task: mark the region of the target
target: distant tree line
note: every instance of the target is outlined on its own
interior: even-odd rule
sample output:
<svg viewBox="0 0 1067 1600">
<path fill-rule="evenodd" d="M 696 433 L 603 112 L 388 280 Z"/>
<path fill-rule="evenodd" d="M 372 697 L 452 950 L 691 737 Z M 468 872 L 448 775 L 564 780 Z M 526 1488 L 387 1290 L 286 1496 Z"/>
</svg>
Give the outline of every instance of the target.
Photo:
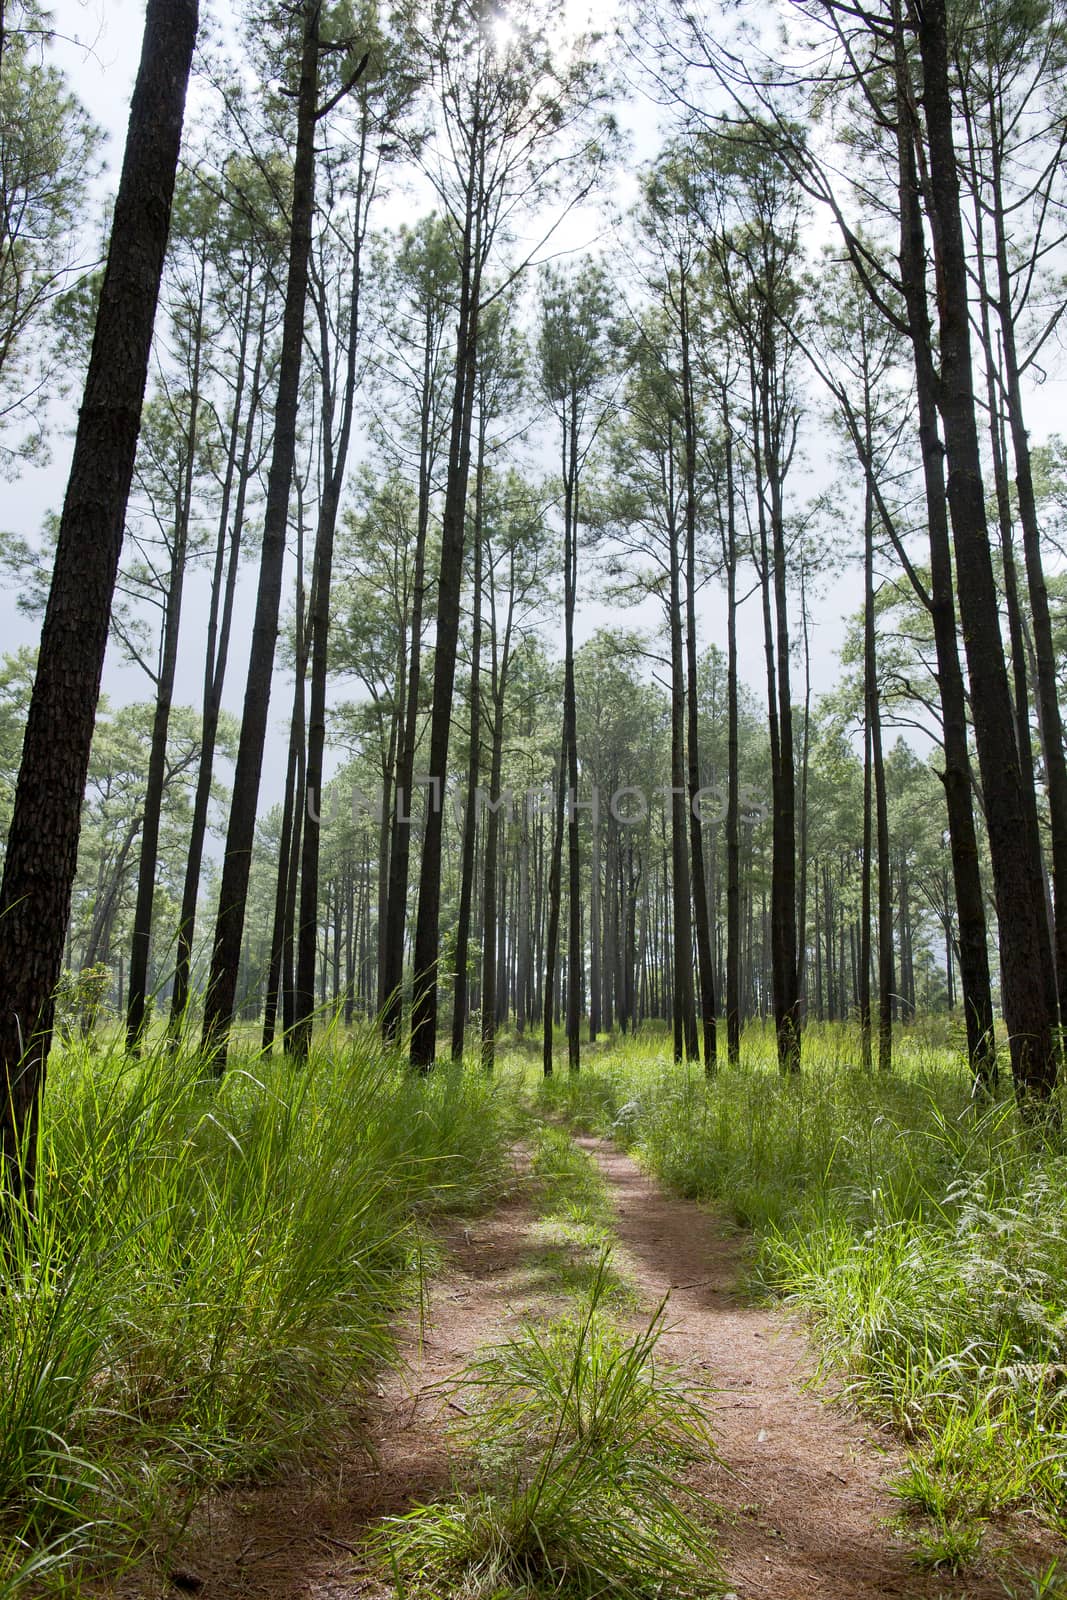
<svg viewBox="0 0 1067 1600">
<path fill-rule="evenodd" d="M 773 1016 L 782 1071 L 800 1071 L 807 1018 L 856 1018 L 862 1064 L 891 1066 L 893 1023 L 925 1005 L 958 1009 L 977 1086 L 996 1080 L 998 1009 L 1020 1103 L 1036 1113 L 1054 1088 L 1067 1003 L 1067 769 L 1063 733 L 1063 446 L 1029 443 L 1030 385 L 1055 362 L 1063 308 L 1063 8 L 1049 0 L 789 5 L 735 35 L 714 12 L 667 6 L 636 20 L 644 68 L 675 117 L 609 247 L 553 266 L 560 229 L 595 206 L 618 157 L 609 43 L 571 33 L 538 1 L 403 8 L 388 17 L 345 0 L 240 6 L 242 71 L 214 53 L 201 69 L 213 114 L 179 143 L 198 7 L 151 3 L 105 269 L 91 270 L 77 225 L 99 137 L 48 61 L 49 18 L 29 0 L 1 11 L 0 380 L 7 471 L 46 447 L 46 406 L 60 369 L 87 374 L 63 513 L 33 542 L 4 537 L 2 558 L 44 620 L 38 661 L 9 657 L 0 693 L 9 832 L 4 868 L 0 1040 L 8 1084 L 4 1153 L 24 1158 L 44 1076 L 60 972 L 111 962 L 129 1050 L 140 1050 L 154 1014 L 175 1044 L 191 1027 L 220 1073 L 237 1014 L 302 1060 L 321 1007 L 373 1018 L 421 1071 L 475 1039 L 489 1067 L 501 1027 L 540 1033 L 546 1073 L 560 1026 L 574 1070 L 586 1038 L 664 1018 L 679 1060 L 736 1059 L 746 1019 Z M 816 601 L 849 573 L 857 606 L 834 695 L 813 691 Z M 110 711 L 97 703 L 107 641 L 147 676 L 146 705 Z M 633 630 L 604 626 L 584 644 L 590 601 L 637 608 Z M 739 657 L 752 636 L 765 663 L 759 693 L 741 681 Z M 285 773 L 282 804 L 261 816 L 264 764 Z M 607 802 L 625 789 L 650 799 L 636 823 Z M 352 816 L 345 785 L 374 793 L 375 808 Z M 191 671 L 202 685 L 197 706 L 174 704 Z M 278 673 L 293 684 L 279 736 Z M 187 596 L 204 598 L 193 638 Z"/>
</svg>

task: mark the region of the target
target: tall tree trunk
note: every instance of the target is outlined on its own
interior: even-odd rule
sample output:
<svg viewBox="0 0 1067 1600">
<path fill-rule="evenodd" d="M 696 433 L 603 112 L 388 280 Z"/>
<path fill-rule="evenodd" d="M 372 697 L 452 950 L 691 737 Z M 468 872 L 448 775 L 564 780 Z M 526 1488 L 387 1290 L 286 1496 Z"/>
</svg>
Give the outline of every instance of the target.
<svg viewBox="0 0 1067 1600">
<path fill-rule="evenodd" d="M 892 1064 L 892 1001 L 894 985 L 894 959 L 891 887 L 891 864 L 887 789 L 883 750 L 880 699 L 876 681 L 871 714 L 872 754 L 875 798 L 878 881 L 879 978 L 878 983 L 878 1063 L 880 1071 L 890 1071 Z"/>
<path fill-rule="evenodd" d="M 532 959 L 530 871 L 530 823 L 528 807 L 524 802 L 520 816 L 517 949 L 516 960 L 516 1029 L 520 1036 L 524 1033 L 533 1011 L 532 980 Z"/>
<path fill-rule="evenodd" d="M 490 807 L 487 821 L 483 886 L 483 948 L 481 1006 L 481 1060 L 484 1071 L 492 1071 L 494 1066 L 498 1000 L 497 981 L 500 958 L 498 947 L 498 886 L 499 816 L 497 807 L 500 795 L 504 730 L 504 675 L 493 674 L 499 678 L 494 688 L 493 728 L 490 778 Z"/>
<path fill-rule="evenodd" d="M 149 963 L 157 860 L 165 783 L 170 716 L 176 671 L 187 541 L 189 505 L 187 500 L 178 510 L 165 608 L 162 643 L 147 774 L 130 961 L 126 1037 L 127 1051 L 138 1051 L 147 1021 Z"/>
<path fill-rule="evenodd" d="M 305 784 L 306 800 L 302 839 L 300 903 L 297 937 L 296 1004 L 292 1049 L 298 1060 L 306 1060 L 310 1049 L 314 1011 L 314 980 L 319 906 L 320 824 L 326 727 L 326 705 L 331 588 L 336 524 L 349 453 L 356 390 L 363 238 L 366 225 L 366 165 L 367 115 L 362 116 L 353 228 L 346 353 L 338 435 L 334 438 L 336 399 L 331 380 L 332 362 L 330 326 L 325 283 L 319 283 L 314 296 L 319 333 L 322 440 L 324 474 L 313 561 L 312 598 L 309 620 L 311 667 Z"/>
<path fill-rule="evenodd" d="M 100 884 L 83 956 L 83 966 L 91 967 L 98 961 L 102 947 L 106 947 L 122 887 L 126 865 L 130 852 L 142 826 L 142 816 L 139 812 L 129 824 L 106 880 Z"/>
<path fill-rule="evenodd" d="M 942 446 L 938 427 L 932 333 L 926 292 L 924 231 L 907 93 L 908 69 L 901 24 L 896 27 L 896 51 L 901 277 L 914 360 L 919 435 L 927 512 L 931 579 L 930 602 L 944 734 L 944 770 L 940 777 L 945 791 L 954 887 L 959 919 L 959 966 L 970 1062 L 976 1085 L 985 1090 L 996 1085 L 997 1064 L 985 910 L 973 809 L 965 692 L 958 647 L 955 597 Z"/>
<path fill-rule="evenodd" d="M 991 325 L 987 267 L 982 235 L 984 211 L 976 186 L 975 203 L 976 262 L 979 292 L 980 331 L 984 357 L 990 445 L 1002 562 L 1005 608 L 1009 626 L 1016 747 L 1023 776 L 1022 801 L 1027 821 L 1030 853 L 1032 893 L 1039 900 L 1044 900 L 1047 882 L 1042 854 L 1034 771 L 1024 614 L 1019 593 L 1014 548 L 1014 531 L 998 364 Z M 1043 951 L 1047 959 L 1044 977 L 1050 1011 L 1055 1015 L 1058 1010 L 1057 980 L 1052 939 Z M 972 170 L 976 163 L 971 149 Z"/>
<path fill-rule="evenodd" d="M 776 1007 L 776 1031 L 780 1067 L 784 1069 L 789 1065 L 788 1039 L 785 1021 L 789 981 L 783 967 L 784 953 L 781 936 L 785 926 L 775 914 L 780 902 L 780 866 L 785 848 L 782 818 L 785 805 L 784 789 L 785 785 L 778 686 L 779 672 L 775 634 L 772 594 L 773 572 L 766 506 L 763 414 L 755 363 L 751 361 L 749 378 L 752 407 L 752 442 L 759 541 L 759 560 L 767 692 L 768 728 L 770 749 L 773 823 L 772 848 L 772 916 L 770 950 L 770 979 Z"/>
<path fill-rule="evenodd" d="M 1067 758 L 1057 676 L 1057 660 L 1042 553 L 1028 437 L 1025 422 L 1015 324 L 999 139 L 994 138 L 992 154 L 993 204 L 997 271 L 997 295 L 1002 339 L 1004 390 L 1016 472 L 1016 483 L 1036 661 L 1036 694 L 1042 738 L 1051 840 L 1052 871 L 1055 901 L 1055 966 L 1060 1027 L 1067 1030 Z"/>
<path fill-rule="evenodd" d="M 268 1055 L 273 1047 L 277 1021 L 277 1012 L 281 981 L 286 908 L 297 790 L 297 769 L 302 741 L 302 727 L 298 728 L 294 706 L 294 715 L 291 719 L 275 888 L 275 895 L 264 1002 L 263 1026 L 261 1049 Z M 294 695 L 302 695 L 302 686 L 297 686 Z"/>
<path fill-rule="evenodd" d="M 382 800 L 378 815 L 378 852 L 375 902 L 377 915 L 375 965 L 379 1015 L 385 980 L 385 948 L 387 935 L 389 874 L 394 812 L 393 798 L 396 781 L 396 770 L 403 733 L 403 709 L 406 693 L 407 669 L 407 619 L 405 615 L 398 630 L 397 645 L 396 687 L 389 719 L 389 736 L 383 762 Z"/>
<path fill-rule="evenodd" d="M 724 558 L 727 578 L 727 811 L 726 815 L 727 893 L 726 1016 L 728 1060 L 734 1065 L 739 1064 L 741 1029 L 741 960 L 739 770 L 738 646 L 737 635 L 737 556 L 734 466 L 734 444 L 725 386 L 723 396 L 723 423 L 725 431 L 726 519 Z"/>
<path fill-rule="evenodd" d="M 600 1026 L 608 1035 L 614 1031 L 616 1017 L 621 1023 L 623 1010 L 620 926 L 621 862 L 621 844 L 618 828 L 609 810 L 607 838 L 601 882 L 601 1003 Z M 612 791 L 617 787 L 618 779 L 616 774 L 612 782 Z"/>
<path fill-rule="evenodd" d="M 797 921 L 798 939 L 797 972 L 797 998 L 799 1026 L 803 1027 L 807 1017 L 808 913 L 809 857 L 809 796 L 811 737 L 811 707 L 812 693 L 810 619 L 806 590 L 806 569 L 802 555 L 800 569 L 800 594 L 804 671 L 804 695 L 800 763 L 800 784 L 799 813 Z"/>
<path fill-rule="evenodd" d="M 871 705 L 875 692 L 873 675 L 875 670 L 873 597 L 873 582 L 871 578 L 871 496 L 868 488 L 865 507 L 864 704 L 863 820 L 858 967 L 857 1012 L 860 1031 L 861 1063 L 864 1073 L 872 1071 L 871 949 L 873 899 L 872 884 L 874 861 L 873 774 Z"/>
<path fill-rule="evenodd" d="M 797 948 L 795 773 L 790 673 L 790 644 L 782 490 L 781 443 L 772 424 L 769 385 L 774 366 L 773 345 L 765 356 L 765 380 L 762 386 L 762 406 L 765 464 L 770 495 L 770 517 L 775 619 L 779 739 L 779 777 L 775 808 L 775 849 L 772 867 L 772 940 L 776 946 L 779 986 L 775 995 L 775 1018 L 779 1065 L 782 1071 L 799 1071 L 801 1046 Z"/>
<path fill-rule="evenodd" d="M 696 619 L 696 529 L 697 523 L 696 420 L 690 352 L 689 302 L 687 276 L 680 263 L 679 311 L 682 366 L 682 391 L 685 442 L 686 528 L 686 604 L 688 799 L 692 868 L 692 890 L 698 964 L 705 1075 L 713 1076 L 717 1068 L 715 985 L 699 791 L 701 787 Z"/>
<path fill-rule="evenodd" d="M 0 1117 L 0 1147 L 5 1188 L 33 1206 L 36 1114 L 44 1082 L 79 838 L 81 809 L 138 435 L 180 143 L 188 78 L 198 19 L 197 0 L 148 0 L 141 58 L 133 94 L 128 134 L 86 384 L 78 424 L 26 729 L 0 893 L 5 938 L 0 945 L 0 1058 L 5 1082 Z"/>
<path fill-rule="evenodd" d="M 478 441 L 475 471 L 475 502 L 472 535 L 474 543 L 474 581 L 472 603 L 469 746 L 466 798 L 462 836 L 460 896 L 456 938 L 451 1053 L 453 1061 L 462 1060 L 469 1004 L 468 994 L 469 937 L 473 896 L 474 864 L 478 814 L 478 796 L 482 707 L 480 681 L 481 664 L 483 543 L 482 516 L 487 418 L 483 413 L 479 418 Z"/>
<path fill-rule="evenodd" d="M 435 1063 L 437 1034 L 439 930 L 445 785 L 447 778 L 463 567 L 473 408 L 475 398 L 482 259 L 481 137 L 472 135 L 466 185 L 466 205 L 460 251 L 461 273 L 455 372 L 452 399 L 449 454 L 443 507 L 429 760 L 430 789 L 427 799 L 413 958 L 414 976 L 410 1054 L 412 1068 L 427 1072 Z"/>
<path fill-rule="evenodd" d="M 598 811 L 594 810 L 591 833 L 589 917 L 589 1042 L 595 1044 L 602 1025 L 602 926 L 603 922 L 601 888 L 602 865 L 600 843 L 600 820 Z"/>
<path fill-rule="evenodd" d="M 418 501 L 407 684 L 393 795 L 385 924 L 378 934 L 384 944 L 378 1002 L 384 1039 L 395 1040 L 400 1030 L 403 1013 L 403 974 L 410 854 L 411 814 L 421 678 L 421 650 L 426 588 L 425 562 L 434 466 L 432 444 L 433 390 L 433 306 L 427 299 L 422 381 L 420 396 L 420 440 L 418 482 Z"/>
<path fill-rule="evenodd" d="M 275 896 L 264 1006 L 262 1049 L 269 1054 L 273 1046 L 277 1017 L 278 1000 L 281 992 L 290 880 L 294 865 L 294 831 L 299 825 L 298 804 L 305 791 L 303 783 L 305 735 L 304 720 L 304 685 L 307 657 L 305 614 L 303 539 L 303 514 L 297 518 L 297 566 L 293 708 L 290 720 L 286 775 L 275 887 Z"/>
<path fill-rule="evenodd" d="M 164 611 L 163 632 L 144 806 L 144 825 L 142 833 L 128 979 L 127 1049 L 134 1053 L 139 1047 L 147 1018 L 148 981 L 156 871 L 170 719 L 176 668 L 198 432 L 206 273 L 206 262 L 201 259 L 190 393 L 190 411 L 186 430 L 184 470 L 177 500 L 170 568 Z"/>
<path fill-rule="evenodd" d="M 497 1027 L 506 1015 L 506 982 L 502 991 L 498 985 L 498 974 L 506 970 L 506 926 L 505 913 L 506 873 L 500 875 L 500 906 L 497 901 L 501 784 L 507 688 L 511 661 L 516 599 L 515 559 L 513 549 L 510 556 L 506 616 L 502 637 L 499 628 L 495 580 L 490 579 L 492 645 L 490 659 L 493 715 L 489 814 L 486 832 L 483 899 L 483 956 L 481 1006 L 481 1053 L 483 1069 L 493 1071 Z"/>
<path fill-rule="evenodd" d="M 177 937 L 177 948 L 168 1030 L 173 1041 L 178 1037 L 188 1004 L 194 935 L 213 778 L 214 759 L 230 639 L 248 486 L 251 479 L 254 429 L 261 398 L 261 378 L 264 359 L 268 295 L 263 292 L 247 419 L 242 417 L 248 335 L 251 322 L 254 285 L 254 258 L 250 259 L 220 512 L 208 617 L 199 762 Z M 231 531 L 230 510 L 236 478 L 237 492 Z M 244 424 L 244 440 L 238 460 L 242 420 Z"/>
<path fill-rule="evenodd" d="M 866 1064 L 870 1066 L 870 953 L 869 930 L 871 914 L 870 875 L 871 868 L 872 820 L 874 827 L 878 881 L 877 915 L 878 935 L 878 1065 L 881 1072 L 892 1069 L 892 999 L 894 980 L 890 851 L 887 792 L 882 739 L 880 694 L 878 678 L 873 561 L 874 508 L 872 483 L 868 480 L 865 502 L 865 626 L 864 633 L 865 721 L 869 754 L 865 779 L 865 902 L 861 930 L 861 986 L 866 983 Z M 869 398 L 864 397 L 868 461 L 871 457 L 871 422 Z M 864 989 L 860 989 L 861 1015 L 864 1007 Z M 872 788 L 874 816 L 871 812 Z"/>
<path fill-rule="evenodd" d="M 963 238 L 951 99 L 945 0 L 928 0 L 915 20 L 924 76 L 923 108 L 930 161 L 930 198 L 937 269 L 941 362 L 940 404 L 949 470 L 947 489 L 956 555 L 956 576 L 971 685 L 971 697 L 1000 930 L 1002 997 L 1017 1093 L 1025 1112 L 1050 1098 L 1057 1077 L 1054 1027 L 1043 980 L 1048 932 L 1043 906 L 1035 902 L 1030 886 L 1029 849 L 1021 785 L 1030 778 L 1019 770 L 989 542 L 976 422 L 968 304 L 968 271 Z"/>
<path fill-rule="evenodd" d="M 578 478 L 578 397 L 572 390 L 569 417 L 565 423 L 564 504 L 565 536 L 565 635 L 563 737 L 568 794 L 568 949 L 567 1012 L 568 1066 L 572 1073 L 580 1069 L 581 973 L 584 965 L 581 921 L 580 832 L 578 808 L 577 714 L 574 666 L 574 621 L 577 579 Z"/>
<path fill-rule="evenodd" d="M 305 0 L 299 88 L 289 252 L 273 448 L 264 516 L 259 581 L 242 718 L 205 1007 L 202 1047 L 213 1059 L 216 1072 L 224 1071 L 229 1028 L 233 1014 L 266 733 L 281 594 L 290 493 L 296 447 L 296 432 L 313 210 L 321 0 Z"/>
<path fill-rule="evenodd" d="M 561 738 L 560 764 L 556 781 L 555 810 L 548 884 L 548 904 L 544 967 L 542 1063 L 544 1077 L 553 1074 L 553 1035 L 556 1007 L 556 981 L 562 881 L 562 853 L 567 787 L 567 773 L 565 743 Z"/>
<path fill-rule="evenodd" d="M 871 1068 L 871 968 L 872 876 L 876 850 L 878 882 L 877 915 L 878 937 L 878 1064 L 881 1072 L 892 1069 L 892 999 L 894 983 L 890 849 L 878 669 L 874 576 L 875 483 L 871 383 L 864 382 L 861 456 L 865 471 L 864 532 L 864 704 L 865 747 L 864 778 L 864 833 L 857 994 L 865 1069 Z M 864 373 L 869 373 L 865 333 L 861 330 Z"/>
<path fill-rule="evenodd" d="M 355 893 L 353 860 L 350 856 L 345 875 L 345 897 L 344 957 L 345 969 L 344 998 L 344 1022 L 347 1029 L 352 1026 L 354 1012 L 354 994 L 355 972 L 354 939 Z"/>
<path fill-rule="evenodd" d="M 991 367 L 987 369 L 991 448 L 1003 573 L 1005 609 L 1009 626 L 1016 746 L 1023 780 L 1022 802 L 1027 821 L 1032 895 L 1043 904 L 1048 887 L 1041 845 L 1036 789 L 1033 779 L 1035 768 L 1030 713 L 1030 690 L 1028 678 L 1025 625 L 1017 578 L 1011 504 L 1002 416 L 995 375 Z M 1046 962 L 1044 980 L 1050 1013 L 1054 1016 L 1058 1013 L 1057 976 L 1051 937 L 1042 952 Z M 987 307 L 983 300 L 982 317 L 987 353 L 992 360 Z"/>
<path fill-rule="evenodd" d="M 673 948 L 673 1045 L 675 1062 L 699 1057 L 693 987 L 691 892 L 686 818 L 688 789 L 685 756 L 685 666 L 682 635 L 682 611 L 679 536 L 672 495 L 669 507 L 669 627 L 671 658 L 671 876 L 674 943 Z"/>
<path fill-rule="evenodd" d="M 294 704 L 291 733 L 296 749 L 292 820 L 287 856 L 284 866 L 284 892 L 282 898 L 281 944 L 281 963 L 278 983 L 282 1010 L 282 1040 L 284 1049 L 289 1050 L 296 1019 L 295 967 L 296 929 L 303 830 L 306 818 L 305 806 L 301 802 L 306 793 L 306 653 L 298 665 L 298 674 L 294 689 Z"/>
</svg>

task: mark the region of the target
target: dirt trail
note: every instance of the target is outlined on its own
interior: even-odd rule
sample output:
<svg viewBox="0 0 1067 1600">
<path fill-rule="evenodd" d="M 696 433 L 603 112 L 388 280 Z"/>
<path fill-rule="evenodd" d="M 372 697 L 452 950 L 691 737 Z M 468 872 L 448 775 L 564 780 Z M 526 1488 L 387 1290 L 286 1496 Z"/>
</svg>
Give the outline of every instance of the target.
<svg viewBox="0 0 1067 1600">
<path fill-rule="evenodd" d="M 844 1407 L 830 1405 L 805 1386 L 815 1367 L 809 1343 L 780 1313 L 751 1306 L 738 1290 L 745 1240 L 725 1233 L 721 1221 L 695 1204 L 664 1194 L 629 1158 L 604 1141 L 581 1138 L 578 1142 L 596 1159 L 614 1195 L 622 1265 L 638 1286 L 647 1311 L 671 1291 L 663 1354 L 715 1389 L 713 1429 L 724 1465 L 707 1469 L 700 1484 L 723 1510 L 718 1529 L 730 1584 L 739 1600 L 871 1600 L 881 1597 L 1003 1600 L 1008 1590 L 992 1578 L 954 1580 L 920 1572 L 884 1522 L 897 1509 L 884 1484 L 900 1453 Z M 491 1216 L 451 1228 L 443 1237 L 449 1267 L 433 1285 L 425 1326 L 415 1314 L 401 1346 L 407 1368 L 388 1377 L 361 1417 L 375 1455 L 353 1450 L 323 1471 L 260 1489 L 227 1491 L 202 1512 L 170 1578 L 122 1585 L 125 1594 L 169 1596 L 193 1588 L 207 1600 L 386 1600 L 394 1593 L 369 1574 L 360 1543 L 375 1519 L 448 1491 L 452 1462 L 445 1426 L 448 1410 L 436 1385 L 459 1371 L 477 1348 L 507 1336 L 528 1313 L 552 1309 L 559 1299 L 523 1182 L 513 1199 Z"/>
<path fill-rule="evenodd" d="M 367 1448 L 355 1445 L 279 1482 L 257 1487 L 241 1486 L 213 1496 L 197 1511 L 193 1526 L 164 1574 L 135 1573 L 120 1585 L 120 1600 L 173 1600 L 183 1592 L 209 1600 L 391 1600 L 395 1590 L 379 1583 L 369 1571 L 360 1546 L 376 1520 L 449 1492 L 453 1461 L 445 1429 L 449 1409 L 437 1386 L 464 1368 L 475 1351 L 515 1330 L 523 1316 L 550 1303 L 552 1297 L 539 1258 L 524 1157 L 519 1154 L 512 1196 L 490 1215 L 445 1226 L 436 1232 L 447 1263 L 431 1284 L 423 1316 L 416 1306 L 408 1313 L 398 1343 L 402 1366 L 387 1374 L 352 1422 Z"/>
<path fill-rule="evenodd" d="M 597 1161 L 611 1187 L 617 1210 L 617 1231 L 631 1274 L 647 1298 L 656 1302 L 669 1292 L 668 1327 L 660 1347 L 671 1359 L 720 1391 L 713 1402 L 713 1431 L 725 1468 L 708 1472 L 702 1486 L 727 1513 L 721 1532 L 727 1570 L 739 1596 L 772 1596 L 780 1600 L 869 1600 L 875 1597 L 959 1592 L 935 1580 L 926 1582 L 882 1523 L 895 1509 L 883 1486 L 888 1464 L 884 1442 L 876 1449 L 859 1421 L 842 1408 L 832 1408 L 804 1385 L 815 1369 L 809 1344 L 779 1314 L 752 1306 L 738 1292 L 745 1243 L 698 1205 L 664 1194 L 628 1157 L 604 1142 L 585 1138 L 578 1141 Z"/>
</svg>

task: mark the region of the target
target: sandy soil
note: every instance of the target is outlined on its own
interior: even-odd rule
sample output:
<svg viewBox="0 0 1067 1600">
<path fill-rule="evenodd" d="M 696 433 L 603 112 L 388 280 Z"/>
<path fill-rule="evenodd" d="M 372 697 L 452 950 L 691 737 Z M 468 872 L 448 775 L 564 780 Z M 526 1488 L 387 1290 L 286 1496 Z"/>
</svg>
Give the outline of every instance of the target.
<svg viewBox="0 0 1067 1600">
<path fill-rule="evenodd" d="M 816 1360 L 807 1338 L 781 1312 L 755 1306 L 741 1292 L 748 1240 L 699 1205 L 666 1194 L 625 1155 L 603 1141 L 580 1139 L 608 1179 L 615 1199 L 618 1236 L 632 1276 L 652 1302 L 669 1292 L 669 1327 L 660 1347 L 670 1358 L 716 1388 L 713 1430 L 724 1466 L 708 1473 L 701 1485 L 725 1512 L 720 1536 L 728 1573 L 738 1596 L 796 1600 L 873 1600 L 877 1597 L 961 1596 L 1005 1599 L 1001 1582 L 977 1576 L 959 1582 L 917 1570 L 906 1544 L 886 1526 L 899 1510 L 885 1483 L 904 1458 L 890 1432 L 881 1433 L 814 1383 Z M 1034 1547 L 1035 1568 L 1045 1552 Z"/>
<path fill-rule="evenodd" d="M 711 1403 L 722 1465 L 707 1468 L 700 1484 L 721 1508 L 718 1528 L 730 1584 L 738 1600 L 866 1600 L 894 1597 L 1002 1600 L 1012 1590 L 981 1572 L 958 1581 L 917 1570 L 906 1545 L 886 1524 L 897 1509 L 885 1486 L 900 1458 L 896 1442 L 812 1385 L 816 1361 L 804 1334 L 779 1312 L 754 1306 L 741 1291 L 747 1241 L 703 1208 L 663 1193 L 631 1160 L 606 1142 L 582 1139 L 609 1182 L 616 1206 L 621 1264 L 638 1286 L 646 1313 L 669 1291 L 668 1328 L 661 1346 L 664 1355 L 715 1391 Z M 402 1337 L 403 1369 L 386 1377 L 361 1414 L 348 1420 L 367 1443 L 348 1447 L 272 1486 L 229 1490 L 207 1502 L 167 1572 L 130 1574 L 121 1586 L 123 1596 L 201 1595 L 208 1600 L 384 1600 L 393 1593 L 368 1570 L 360 1543 L 373 1520 L 448 1491 L 456 1464 L 445 1428 L 450 1406 L 438 1386 L 460 1370 L 478 1348 L 506 1336 L 527 1314 L 553 1309 L 556 1291 L 544 1261 L 520 1160 L 514 1196 L 493 1215 L 444 1230 L 447 1270 L 434 1282 L 425 1320 L 413 1311 Z M 1054 1553 L 1046 1535 L 1032 1535 L 1027 1565 L 1036 1570 Z M 1028 1529 L 1012 1528 L 1012 1540 L 1026 1548 Z"/>
</svg>

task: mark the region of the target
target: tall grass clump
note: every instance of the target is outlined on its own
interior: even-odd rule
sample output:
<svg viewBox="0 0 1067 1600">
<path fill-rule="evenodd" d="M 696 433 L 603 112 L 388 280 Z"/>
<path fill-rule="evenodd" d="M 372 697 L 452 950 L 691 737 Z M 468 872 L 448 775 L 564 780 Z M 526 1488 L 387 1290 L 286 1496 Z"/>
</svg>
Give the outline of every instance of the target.
<svg viewBox="0 0 1067 1600">
<path fill-rule="evenodd" d="M 73 1047 L 53 1061 L 41 1126 L 37 1207 L 12 1247 L 0 1309 L 0 1493 L 11 1570 L 54 1556 L 116 1554 L 136 1539 L 164 1540 L 209 1485 L 264 1470 L 318 1433 L 393 1350 L 391 1324 L 410 1277 L 419 1215 L 484 1201 L 502 1183 L 510 1113 L 507 1098 L 477 1073 L 444 1070 L 417 1081 L 366 1036 L 317 1051 L 306 1068 L 235 1055 L 223 1080 L 206 1075 L 197 1057 L 150 1051 L 140 1060 Z"/>
<path fill-rule="evenodd" d="M 638 1057 L 633 1044 L 618 1057 L 614 1131 L 658 1175 L 684 1194 L 718 1202 L 757 1234 L 755 1269 L 762 1285 L 811 1313 L 828 1363 L 844 1373 L 856 1399 L 899 1425 L 912 1448 L 909 1469 L 897 1489 L 903 1501 L 951 1529 L 1019 1503 L 1037 1503 L 1059 1523 L 1067 1489 L 1067 1159 L 1058 1138 L 1042 1141 L 1021 1126 L 1012 1100 L 976 1104 L 961 1057 L 916 1033 L 902 1035 L 893 1075 L 866 1075 L 855 1066 L 854 1035 L 840 1027 L 808 1030 L 802 1074 L 781 1076 L 758 1030 L 738 1068 L 721 1067 L 717 1076 Z"/>
<path fill-rule="evenodd" d="M 466 1422 L 455 1429 L 474 1458 L 475 1487 L 452 1502 L 426 1505 L 386 1522 L 381 1543 L 402 1595 L 462 1597 L 466 1600 L 502 1600 L 530 1596 L 591 1597 L 611 1595 L 623 1600 L 654 1600 L 669 1594 L 680 1600 L 722 1592 L 721 1572 L 710 1530 L 684 1506 L 700 1500 L 685 1488 L 685 1468 L 714 1454 L 703 1407 L 654 1357 L 663 1326 L 662 1308 L 643 1331 L 627 1339 L 604 1314 L 610 1281 L 606 1253 L 587 1297 L 576 1312 L 540 1328 L 533 1325 L 472 1364 L 455 1384 L 471 1408 Z"/>
<path fill-rule="evenodd" d="M 608 1186 L 595 1162 L 576 1145 L 566 1128 L 545 1123 L 534 1131 L 531 1170 L 539 1186 L 538 1208 L 544 1216 L 571 1218 L 606 1235 L 614 1213 Z"/>
<path fill-rule="evenodd" d="M 535 1201 L 539 1217 L 535 1234 L 542 1242 L 538 1257 L 539 1269 L 554 1290 L 582 1297 L 598 1282 L 605 1299 L 610 1298 L 616 1307 L 637 1305 L 637 1293 L 628 1278 L 607 1263 L 605 1252 L 609 1252 L 614 1236 L 614 1209 L 608 1184 L 590 1155 L 577 1146 L 564 1128 L 546 1123 L 534 1130 L 530 1169 L 536 1182 Z"/>
</svg>

